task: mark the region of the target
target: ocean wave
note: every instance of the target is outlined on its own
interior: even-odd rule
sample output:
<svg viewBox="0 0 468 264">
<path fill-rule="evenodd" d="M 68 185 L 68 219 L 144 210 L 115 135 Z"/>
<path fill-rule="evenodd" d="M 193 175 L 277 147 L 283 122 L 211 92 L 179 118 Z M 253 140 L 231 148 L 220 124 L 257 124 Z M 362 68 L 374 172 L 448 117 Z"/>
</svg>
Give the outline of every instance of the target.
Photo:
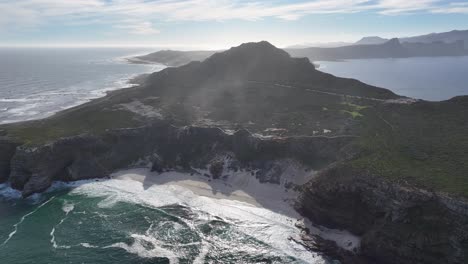
<svg viewBox="0 0 468 264">
<path fill-rule="evenodd" d="M 125 250 L 130 253 L 135 254 L 142 258 L 156 258 L 154 257 L 163 258 L 167 258 L 171 264 L 175 264 L 179 263 L 179 257 L 176 253 L 161 246 L 160 240 L 150 236 L 135 234 L 130 235 L 134 240 L 132 244 L 127 244 L 122 242 L 116 243 L 103 248 L 121 248 Z"/>
<path fill-rule="evenodd" d="M 20 199 L 22 196 L 21 192 L 10 187 L 10 185 L 6 184 L 0 184 L 0 198 L 2 198 L 7 200 Z"/>
<path fill-rule="evenodd" d="M 208 224 L 212 223 L 223 222 L 233 228 L 233 233 L 230 234 L 231 243 L 219 239 L 215 236 L 199 234 L 205 237 L 201 247 L 201 254 L 207 254 L 212 244 L 217 244 L 220 250 L 234 250 L 248 254 L 260 255 L 265 254 L 279 254 L 283 256 L 292 256 L 307 263 L 323 263 L 323 259 L 315 253 L 311 252 L 299 245 L 288 240 L 289 236 L 299 236 L 301 231 L 293 225 L 300 215 L 291 216 L 285 215 L 263 208 L 248 204 L 244 202 L 225 199 L 218 199 L 197 195 L 193 191 L 177 185 L 156 185 L 145 188 L 142 183 L 134 181 L 112 179 L 107 181 L 84 184 L 72 190 L 69 195 L 84 195 L 90 197 L 98 197 L 103 198 L 97 205 L 103 208 L 113 208 L 121 202 L 142 205 L 151 208 L 158 208 L 175 204 L 186 206 L 197 214 L 194 225 Z M 154 243 L 153 237 L 146 234 L 131 234 L 135 241 L 133 244 L 123 243 L 117 243 L 110 246 L 123 248 L 129 252 L 142 256 L 149 256 L 158 251 L 145 249 L 142 245 L 148 242 Z M 262 245 L 268 245 L 268 249 L 262 246 L 242 245 L 243 236 L 252 236 L 255 241 L 261 241 Z M 163 246 L 156 243 L 155 248 L 159 248 Z M 218 244 L 225 244 L 225 249 Z M 198 260 L 200 261 L 203 256 L 199 256 Z M 278 199 L 277 203 L 284 203 Z M 283 208 L 284 204 L 278 207 Z M 194 230 L 198 229 L 193 225 Z"/>
<path fill-rule="evenodd" d="M 15 102 L 13 103 L 25 102 L 40 101 L 41 99 L 26 97 L 24 98 L 0 98 L 0 102 L 8 103 Z"/>
</svg>

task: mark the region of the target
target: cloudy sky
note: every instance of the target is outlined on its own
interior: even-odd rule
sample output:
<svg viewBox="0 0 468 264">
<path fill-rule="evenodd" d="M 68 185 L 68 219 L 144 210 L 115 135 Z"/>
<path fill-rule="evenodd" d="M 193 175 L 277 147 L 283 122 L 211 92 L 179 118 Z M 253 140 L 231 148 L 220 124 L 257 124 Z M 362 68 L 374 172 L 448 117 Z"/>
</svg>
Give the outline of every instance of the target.
<svg viewBox="0 0 468 264">
<path fill-rule="evenodd" d="M 406 36 L 457 29 L 468 29 L 468 1 L 463 0 L 292 0 L 88 0 L 0 0 L 0 45 L 5 46 L 153 46 L 193 48 L 223 48 L 248 41 L 267 40 L 279 46 L 315 42 L 354 41 L 363 36 L 376 35 L 385 37 Z"/>
</svg>

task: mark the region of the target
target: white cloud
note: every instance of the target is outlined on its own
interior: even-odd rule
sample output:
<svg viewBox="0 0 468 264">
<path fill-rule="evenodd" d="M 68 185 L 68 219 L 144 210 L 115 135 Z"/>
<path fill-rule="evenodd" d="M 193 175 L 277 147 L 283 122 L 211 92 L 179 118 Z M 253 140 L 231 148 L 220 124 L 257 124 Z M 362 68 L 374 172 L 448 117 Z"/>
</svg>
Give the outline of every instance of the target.
<svg viewBox="0 0 468 264">
<path fill-rule="evenodd" d="M 451 3 L 451 4 L 447 6 L 434 9 L 433 12 L 436 13 L 455 14 L 455 13 L 462 14 L 468 14 L 468 3 Z"/>
<path fill-rule="evenodd" d="M 380 9 L 379 13 L 387 15 L 393 15 L 405 13 L 411 13 L 424 11 L 427 12 L 437 7 L 441 0 L 381 0 L 376 4 L 375 8 Z"/>
<path fill-rule="evenodd" d="M 153 27 L 152 23 L 148 22 L 143 22 L 123 21 L 127 23 L 120 25 L 114 26 L 115 28 L 122 29 L 126 30 L 127 32 L 132 34 L 147 35 L 157 34 L 161 32 L 160 31 Z"/>
<path fill-rule="evenodd" d="M 286 20 L 296 20 L 311 14 L 321 14 L 371 12 L 387 15 L 422 12 L 429 13 L 468 13 L 468 4 L 459 2 L 436 0 L 313 0 L 291 3 L 285 0 L 277 1 L 246 0 L 112 0 L 0 0 L 0 27 L 16 26 L 39 26 L 43 23 L 79 24 L 86 23 L 108 23 L 117 28 L 124 29 L 136 34 L 154 34 L 159 32 L 151 24 L 155 21 L 220 21 L 237 19 L 254 21 L 270 17 Z"/>
</svg>

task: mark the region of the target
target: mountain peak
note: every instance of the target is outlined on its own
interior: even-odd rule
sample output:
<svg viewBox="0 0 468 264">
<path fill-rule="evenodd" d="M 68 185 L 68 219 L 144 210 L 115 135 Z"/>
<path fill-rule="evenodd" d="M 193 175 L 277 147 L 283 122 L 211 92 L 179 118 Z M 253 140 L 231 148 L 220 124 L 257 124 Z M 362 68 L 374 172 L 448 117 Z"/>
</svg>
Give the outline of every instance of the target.
<svg viewBox="0 0 468 264">
<path fill-rule="evenodd" d="M 293 58 L 285 51 L 274 46 L 266 41 L 246 43 L 223 52 L 217 53 L 212 56 L 203 62 L 201 66 L 207 69 L 207 72 L 215 73 L 219 78 L 241 80 L 262 80 L 285 79 L 289 80 L 292 75 L 306 71 L 313 74 L 315 69 L 308 59 L 302 58 L 303 59 Z"/>
<path fill-rule="evenodd" d="M 364 37 L 355 43 L 355 45 L 371 45 L 382 44 L 389 40 L 376 36 L 370 36 L 368 37 Z"/>
<path fill-rule="evenodd" d="M 235 57 L 239 59 L 243 59 L 250 60 L 258 58 L 264 58 L 268 57 L 273 58 L 289 59 L 290 55 L 285 51 L 276 47 L 270 43 L 266 41 L 262 41 L 260 42 L 251 42 L 242 44 L 239 46 L 230 48 L 230 49 L 224 52 L 216 54 L 219 58 L 222 54 L 222 56 L 227 57 Z"/>
<path fill-rule="evenodd" d="M 397 38 L 393 38 L 384 43 L 386 45 L 399 45 L 397 46 L 401 45 L 400 40 Z"/>
</svg>

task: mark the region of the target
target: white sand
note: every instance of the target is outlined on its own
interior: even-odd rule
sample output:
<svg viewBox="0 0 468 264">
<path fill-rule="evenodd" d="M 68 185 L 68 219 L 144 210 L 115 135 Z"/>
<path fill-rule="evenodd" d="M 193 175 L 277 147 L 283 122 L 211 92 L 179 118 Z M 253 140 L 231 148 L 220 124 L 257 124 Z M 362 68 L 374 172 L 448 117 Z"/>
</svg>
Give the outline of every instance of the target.
<svg viewBox="0 0 468 264">
<path fill-rule="evenodd" d="M 121 171 L 113 174 L 112 178 L 116 179 L 137 181 L 149 186 L 154 185 L 173 185 L 183 187 L 198 195 L 212 198 L 234 200 L 250 204 L 259 207 L 265 207 L 265 204 L 270 204 L 273 202 L 283 202 L 292 199 L 295 195 L 292 193 L 288 194 L 282 186 L 275 184 L 261 183 L 247 172 L 231 173 L 227 180 L 217 179 L 219 180 L 212 180 L 206 176 L 198 174 L 188 175 L 187 173 L 175 172 L 156 173 L 148 171 L 148 169 L 133 169 L 131 170 Z"/>
</svg>

